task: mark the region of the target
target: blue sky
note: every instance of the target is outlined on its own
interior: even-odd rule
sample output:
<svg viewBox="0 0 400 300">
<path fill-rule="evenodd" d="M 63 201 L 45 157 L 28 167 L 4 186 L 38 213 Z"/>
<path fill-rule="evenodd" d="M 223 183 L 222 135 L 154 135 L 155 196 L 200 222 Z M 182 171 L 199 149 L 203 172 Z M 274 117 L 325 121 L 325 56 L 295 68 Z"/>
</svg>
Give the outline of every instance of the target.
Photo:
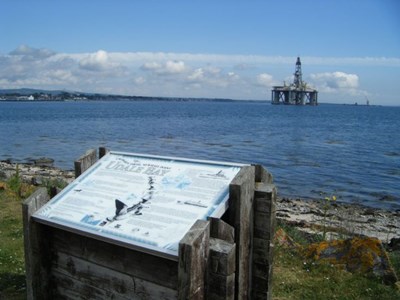
<svg viewBox="0 0 400 300">
<path fill-rule="evenodd" d="M 272 86 L 292 81 L 296 57 L 300 55 L 303 65 L 303 80 L 319 90 L 319 101 L 334 103 L 364 103 L 367 96 L 373 104 L 400 105 L 400 0 L 277 1 L 111 1 L 64 1 L 22 1 L 2 0 L 0 4 L 0 88 L 15 88 L 22 87 L 71 90 L 120 94 L 154 96 L 198 97 L 269 100 Z"/>
</svg>

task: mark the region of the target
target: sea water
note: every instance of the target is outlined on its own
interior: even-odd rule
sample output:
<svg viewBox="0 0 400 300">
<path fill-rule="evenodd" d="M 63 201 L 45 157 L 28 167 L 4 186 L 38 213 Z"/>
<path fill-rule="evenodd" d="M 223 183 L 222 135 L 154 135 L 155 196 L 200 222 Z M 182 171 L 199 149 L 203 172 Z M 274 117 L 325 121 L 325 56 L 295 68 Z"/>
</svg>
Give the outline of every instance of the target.
<svg viewBox="0 0 400 300">
<path fill-rule="evenodd" d="M 0 102 L 0 160 L 9 159 L 15 162 L 23 162 L 42 157 L 49 157 L 55 159 L 55 166 L 66 169 L 72 169 L 74 160 L 88 149 L 104 146 L 112 150 L 220 161 L 261 164 L 272 173 L 280 196 L 287 197 L 319 199 L 334 194 L 343 202 L 356 202 L 374 207 L 400 209 L 400 107 L 336 105 L 323 104 L 315 107 L 303 106 L 275 106 L 265 102 L 177 101 L 93 101 L 89 102 Z"/>
</svg>

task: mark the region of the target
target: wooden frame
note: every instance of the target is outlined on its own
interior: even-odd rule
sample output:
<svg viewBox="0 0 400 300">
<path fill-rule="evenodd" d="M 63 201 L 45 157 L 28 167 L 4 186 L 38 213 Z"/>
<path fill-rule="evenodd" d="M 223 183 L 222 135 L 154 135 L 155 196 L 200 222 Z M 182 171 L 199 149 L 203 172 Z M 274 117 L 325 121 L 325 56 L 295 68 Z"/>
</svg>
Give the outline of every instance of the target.
<svg viewBox="0 0 400 300">
<path fill-rule="evenodd" d="M 178 299 L 270 299 L 271 293 L 273 247 L 271 240 L 274 233 L 276 189 L 272 182 L 272 176 L 261 166 L 245 166 L 230 184 L 229 209 L 221 218 L 211 218 L 197 221 L 182 239 L 179 245 L 178 262 L 108 242 L 102 241 L 37 222 L 32 218 L 32 214 L 49 200 L 46 190 L 41 188 L 23 203 L 24 235 L 28 299 Z"/>
</svg>

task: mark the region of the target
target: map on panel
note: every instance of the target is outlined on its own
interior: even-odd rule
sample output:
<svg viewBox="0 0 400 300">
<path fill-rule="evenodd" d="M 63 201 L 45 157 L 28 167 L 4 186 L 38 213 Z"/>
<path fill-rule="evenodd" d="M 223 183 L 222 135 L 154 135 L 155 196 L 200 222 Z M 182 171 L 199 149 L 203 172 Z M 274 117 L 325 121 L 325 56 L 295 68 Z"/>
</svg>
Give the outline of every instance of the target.
<svg viewBox="0 0 400 300">
<path fill-rule="evenodd" d="M 179 242 L 197 219 L 205 219 L 209 216 L 213 216 L 224 208 L 228 197 L 229 185 L 243 165 L 237 164 L 188 160 L 177 158 L 168 158 L 126 153 L 110 152 L 79 177 L 33 215 L 40 222 L 107 240 L 115 240 L 144 250 L 149 249 L 156 254 L 159 252 L 168 256 L 177 256 Z"/>
</svg>

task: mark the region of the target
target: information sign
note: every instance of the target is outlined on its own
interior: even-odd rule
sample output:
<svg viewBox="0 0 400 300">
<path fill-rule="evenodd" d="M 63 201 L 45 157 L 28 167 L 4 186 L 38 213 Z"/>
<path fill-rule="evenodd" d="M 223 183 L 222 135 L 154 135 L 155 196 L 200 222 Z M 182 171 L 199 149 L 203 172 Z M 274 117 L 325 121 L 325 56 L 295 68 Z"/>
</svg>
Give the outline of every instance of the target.
<svg viewBox="0 0 400 300">
<path fill-rule="evenodd" d="M 230 183 L 243 165 L 237 164 L 191 160 L 129 153 L 110 152 L 97 162 L 33 215 L 37 221 L 96 238 L 116 242 L 125 246 L 176 260 L 178 253 L 178 243 L 197 219 L 205 219 L 209 216 L 219 217 L 226 209 Z"/>
</svg>

